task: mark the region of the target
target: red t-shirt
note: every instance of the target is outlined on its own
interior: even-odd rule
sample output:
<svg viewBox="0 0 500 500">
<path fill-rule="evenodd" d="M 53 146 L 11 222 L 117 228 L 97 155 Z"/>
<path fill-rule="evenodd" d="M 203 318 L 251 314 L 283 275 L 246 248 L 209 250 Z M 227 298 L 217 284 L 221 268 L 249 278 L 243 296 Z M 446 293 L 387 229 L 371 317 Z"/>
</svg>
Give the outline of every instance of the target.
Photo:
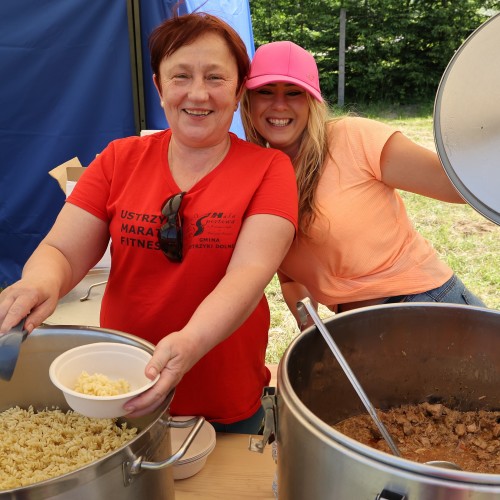
<svg viewBox="0 0 500 500">
<path fill-rule="evenodd" d="M 295 174 L 287 156 L 277 151 L 261 148 L 243 141 L 231 134 L 231 148 L 222 162 L 189 190 L 182 200 L 184 254 L 182 263 L 171 263 L 158 248 L 157 231 L 165 222 L 160 209 L 167 198 L 181 191 L 171 176 L 167 156 L 171 132 L 167 130 L 143 137 L 131 137 L 114 141 L 89 165 L 67 200 L 109 223 L 111 239 L 111 270 L 102 303 L 100 321 L 101 327 L 134 334 L 155 344 L 166 335 L 184 327 L 197 307 L 214 288 L 225 274 L 244 219 L 252 214 L 273 214 L 297 223 L 297 200 Z M 262 388 L 269 382 L 269 374 L 264 363 L 270 318 L 267 302 L 264 295 L 258 306 L 240 328 L 201 359 L 183 378 L 177 388 L 171 407 L 172 415 L 200 415 L 219 422 L 230 423 L 250 417 L 259 407 Z"/>
</svg>

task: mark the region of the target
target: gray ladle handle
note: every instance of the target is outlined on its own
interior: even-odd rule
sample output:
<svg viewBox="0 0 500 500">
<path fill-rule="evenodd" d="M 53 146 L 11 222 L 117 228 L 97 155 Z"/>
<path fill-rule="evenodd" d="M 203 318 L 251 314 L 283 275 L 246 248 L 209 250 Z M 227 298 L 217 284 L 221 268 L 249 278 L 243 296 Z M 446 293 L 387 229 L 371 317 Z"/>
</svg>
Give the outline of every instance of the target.
<svg viewBox="0 0 500 500">
<path fill-rule="evenodd" d="M 323 337 L 351 383 L 385 440 L 388 444 L 393 454 L 401 458 L 401 453 L 384 425 L 378 416 L 374 408 L 345 359 L 314 308 L 309 298 L 305 298 L 297 303 L 297 307 L 302 323 L 306 323 L 308 312 Z"/>
<path fill-rule="evenodd" d="M 24 323 L 27 318 L 23 318 L 20 323 L 15 326 L 7 333 L 0 336 L 0 380 L 10 381 L 13 375 L 14 371 L 19 355 L 20 346 L 29 333 L 24 328 Z"/>
</svg>

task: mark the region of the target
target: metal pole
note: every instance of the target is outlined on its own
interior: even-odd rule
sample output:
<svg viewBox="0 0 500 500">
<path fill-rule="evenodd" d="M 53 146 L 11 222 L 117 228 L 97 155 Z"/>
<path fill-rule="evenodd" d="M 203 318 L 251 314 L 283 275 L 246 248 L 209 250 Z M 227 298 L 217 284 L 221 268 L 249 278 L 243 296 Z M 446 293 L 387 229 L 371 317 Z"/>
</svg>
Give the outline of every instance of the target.
<svg viewBox="0 0 500 500">
<path fill-rule="evenodd" d="M 129 38 L 131 67 L 132 87 L 133 96 L 134 118 L 135 126 L 137 135 L 139 135 L 141 130 L 146 129 L 146 117 L 144 91 L 143 70 L 142 48 L 141 39 L 140 14 L 140 4 L 139 0 L 127 0 L 127 10 Z"/>
<path fill-rule="evenodd" d="M 345 80 L 345 47 L 346 25 L 346 9 L 341 7 L 340 11 L 339 42 L 339 57 L 338 80 L 338 106 L 343 108 L 344 104 Z"/>
</svg>

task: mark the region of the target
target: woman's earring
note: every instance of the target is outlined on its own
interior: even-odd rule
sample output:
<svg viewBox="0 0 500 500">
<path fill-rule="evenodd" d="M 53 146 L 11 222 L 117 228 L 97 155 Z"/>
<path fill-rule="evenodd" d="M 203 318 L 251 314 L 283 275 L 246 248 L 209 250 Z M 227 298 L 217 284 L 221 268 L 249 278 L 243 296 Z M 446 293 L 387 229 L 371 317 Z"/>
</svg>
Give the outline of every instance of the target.
<svg viewBox="0 0 500 500">
<path fill-rule="evenodd" d="M 164 106 L 164 102 L 162 99 L 160 102 L 161 107 L 163 108 Z"/>
</svg>

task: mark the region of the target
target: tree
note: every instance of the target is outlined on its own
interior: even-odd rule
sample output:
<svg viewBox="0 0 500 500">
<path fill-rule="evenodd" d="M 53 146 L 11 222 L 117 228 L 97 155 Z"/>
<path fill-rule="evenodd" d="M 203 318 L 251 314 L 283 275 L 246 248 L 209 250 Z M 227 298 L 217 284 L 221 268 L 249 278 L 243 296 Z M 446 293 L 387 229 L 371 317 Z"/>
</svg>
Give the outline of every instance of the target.
<svg viewBox="0 0 500 500">
<path fill-rule="evenodd" d="M 356 0 L 298 0 L 249 0 L 256 46 L 272 41 L 291 40 L 313 53 L 317 60 L 323 93 L 332 104 L 336 100 L 338 72 L 339 20 L 340 7 L 345 8 L 347 13 L 345 69 L 345 93 L 346 103 L 375 101 L 384 101 L 403 104 L 433 100 L 435 95 L 440 79 L 453 55 L 467 37 L 496 11 L 500 11 L 500 0 Z"/>
</svg>

